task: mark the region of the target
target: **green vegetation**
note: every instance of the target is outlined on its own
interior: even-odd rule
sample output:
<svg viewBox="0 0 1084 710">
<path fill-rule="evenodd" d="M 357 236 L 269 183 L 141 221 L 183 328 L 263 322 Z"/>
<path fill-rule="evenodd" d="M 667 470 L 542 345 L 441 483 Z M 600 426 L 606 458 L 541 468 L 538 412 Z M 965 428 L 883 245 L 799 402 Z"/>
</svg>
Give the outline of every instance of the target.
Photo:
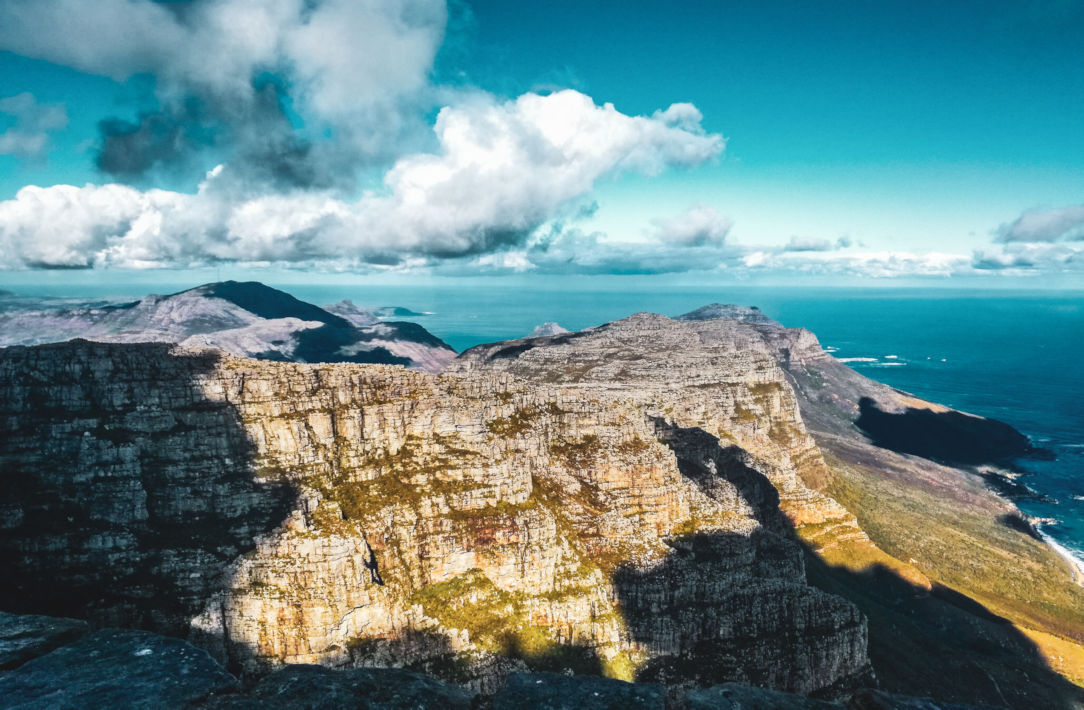
<svg viewBox="0 0 1084 710">
<path fill-rule="evenodd" d="M 1084 643 L 1084 589 L 1072 583 L 1066 564 L 1042 542 L 997 522 L 997 512 L 973 506 L 964 510 L 954 498 L 913 484 L 902 486 L 881 471 L 843 461 L 826 453 L 826 460 L 835 473 L 827 492 L 844 506 L 858 514 L 860 525 L 883 550 L 901 560 L 914 559 L 917 567 L 930 578 L 970 597 L 1017 624 Z"/>
<path fill-rule="evenodd" d="M 599 441 L 597 435 L 587 435 L 578 441 L 560 440 L 550 444 L 549 451 L 551 455 L 563 461 L 568 468 L 575 470 L 583 469 L 593 463 L 598 453 Z"/>
<path fill-rule="evenodd" d="M 635 456 L 641 454 L 650 448 L 650 444 L 639 437 L 635 437 L 627 441 L 622 442 L 616 446 L 617 452 L 630 456 Z"/>
<path fill-rule="evenodd" d="M 487 423 L 486 427 L 489 432 L 501 438 L 511 438 L 519 436 L 529 431 L 539 412 L 535 407 L 517 408 L 510 416 L 497 418 Z"/>
<path fill-rule="evenodd" d="M 806 376 L 807 384 L 814 389 L 822 389 L 825 385 L 825 380 L 823 374 L 815 368 L 805 368 L 804 372 Z"/>
<path fill-rule="evenodd" d="M 752 423 L 758 420 L 758 414 L 753 410 L 748 409 L 738 404 L 735 408 L 735 415 L 740 422 L 747 423 Z"/>
<path fill-rule="evenodd" d="M 767 383 L 754 383 L 748 387 L 749 391 L 757 398 L 764 398 L 778 393 L 782 391 L 780 384 L 775 382 L 771 382 Z"/>
<path fill-rule="evenodd" d="M 425 587 L 411 596 L 410 603 L 421 605 L 426 615 L 438 620 L 444 627 L 466 630 L 475 645 L 484 651 L 524 661 L 530 668 L 537 670 L 570 670 L 580 673 L 600 673 L 599 661 L 593 650 L 558 643 L 547 628 L 530 623 L 528 608 L 529 597 L 521 593 L 509 593 L 498 588 L 479 570 L 473 570 L 449 580 Z M 554 596 L 559 599 L 575 590 Z"/>
</svg>

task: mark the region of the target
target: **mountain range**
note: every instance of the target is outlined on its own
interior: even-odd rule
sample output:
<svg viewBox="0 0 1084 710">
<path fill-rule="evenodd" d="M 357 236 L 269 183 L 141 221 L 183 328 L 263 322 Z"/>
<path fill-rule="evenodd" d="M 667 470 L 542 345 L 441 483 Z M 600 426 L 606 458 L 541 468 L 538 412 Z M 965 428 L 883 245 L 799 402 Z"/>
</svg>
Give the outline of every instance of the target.
<svg viewBox="0 0 1084 710">
<path fill-rule="evenodd" d="M 869 380 L 832 357 L 808 330 L 783 327 L 752 308 L 713 304 L 676 318 L 644 312 L 594 328 L 481 345 L 463 352 L 436 374 L 385 366 L 264 361 L 169 343 L 72 342 L 0 349 L 0 563 L 2 624 L 22 630 L 21 653 L 0 679 L 0 693 L 39 703 L 66 657 L 116 658 L 116 673 L 148 678 L 162 670 L 133 660 L 133 648 L 174 653 L 190 662 L 193 699 L 207 707 L 248 707 L 301 693 L 427 692 L 436 706 L 783 708 L 1082 708 L 1084 700 L 1084 592 L 1072 566 L 1040 538 L 1030 521 L 989 483 L 991 474 L 1039 451 L 1010 425 L 953 410 Z M 257 304 L 227 289 L 195 296 L 223 300 L 261 319 L 324 320 L 294 303 Z M 317 310 L 355 330 L 374 326 L 350 303 Z M 101 686 L 101 666 L 70 669 L 65 687 Z M 423 676 L 372 675 L 380 667 L 403 668 Z M 311 664 L 343 669 L 343 675 L 321 674 Z"/>
<path fill-rule="evenodd" d="M 437 372 L 455 356 L 455 351 L 416 323 L 381 320 L 385 318 L 413 314 L 408 310 L 389 306 L 367 311 L 346 300 L 323 308 L 298 300 L 289 294 L 256 282 L 225 281 L 201 286 L 166 296 L 151 295 L 130 303 L 51 308 L 42 308 L 34 302 L 0 311 L 0 345 L 30 345 L 79 338 L 104 342 L 171 342 L 190 347 L 213 347 L 238 356 L 268 360 L 302 362 L 343 362 L 402 365 L 412 369 Z"/>
</svg>

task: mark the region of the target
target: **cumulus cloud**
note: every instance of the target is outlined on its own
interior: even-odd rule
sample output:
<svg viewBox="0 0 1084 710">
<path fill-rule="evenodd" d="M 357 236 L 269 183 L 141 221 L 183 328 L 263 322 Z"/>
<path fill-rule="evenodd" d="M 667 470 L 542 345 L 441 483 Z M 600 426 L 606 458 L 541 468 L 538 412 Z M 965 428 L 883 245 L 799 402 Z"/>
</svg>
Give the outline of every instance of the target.
<svg viewBox="0 0 1084 710">
<path fill-rule="evenodd" d="M 949 276 L 970 270 L 971 258 L 965 254 L 939 252 L 875 251 L 856 253 L 805 251 L 794 252 L 763 250 L 754 250 L 741 257 L 743 266 L 752 271 L 768 271 L 809 275 L 823 275 L 856 276 L 872 278 L 888 278 L 910 276 Z"/>
<path fill-rule="evenodd" d="M 850 237 L 841 237 L 834 241 L 827 239 L 810 238 L 806 237 L 791 236 L 787 243 L 783 246 L 782 250 L 786 252 L 824 252 L 847 248 L 852 245 Z"/>
<path fill-rule="evenodd" d="M 733 224 L 730 219 L 720 214 L 715 208 L 704 205 L 696 205 L 683 213 L 666 219 L 653 220 L 653 236 L 658 240 L 672 244 L 689 246 L 722 245 Z"/>
<path fill-rule="evenodd" d="M 154 76 L 156 107 L 133 119 L 103 119 L 99 168 L 121 179 L 136 178 L 158 165 L 179 163 L 210 147 L 234 152 L 234 168 L 273 166 L 247 179 L 322 185 L 351 177 L 350 170 L 373 161 L 394 157 L 407 132 L 423 130 L 421 111 L 433 61 L 443 37 L 448 12 L 443 0 L 195 0 L 183 3 L 161 3 L 150 0 L 8 0 L 0 5 L 0 49 L 69 66 L 81 71 L 123 80 L 138 74 Z M 303 122 L 310 136 L 299 135 L 286 106 Z M 317 144 L 332 142 L 335 150 L 319 151 Z M 311 134 L 327 134 L 332 138 L 313 142 Z M 326 164 L 328 156 L 350 158 Z M 275 167 L 284 154 L 285 165 Z"/>
<path fill-rule="evenodd" d="M 519 252 L 522 256 L 522 264 L 518 270 L 528 270 L 544 273 L 627 274 L 648 274 L 711 270 L 725 267 L 739 255 L 740 251 L 720 241 L 693 245 L 672 243 L 658 240 L 646 241 L 616 241 L 600 231 L 588 232 L 576 227 L 566 227 L 558 223 L 543 226 L 537 230 Z"/>
<path fill-rule="evenodd" d="M 20 158 L 35 158 L 45 153 L 49 142 L 49 134 L 67 126 L 68 119 L 65 107 L 61 104 L 41 104 L 31 93 L 24 93 L 0 99 L 0 115 L 8 115 L 14 124 L 0 135 L 0 155 L 13 155 Z"/>
<path fill-rule="evenodd" d="M 1037 209 L 1026 211 L 1011 223 L 1002 225 L 997 232 L 997 241 L 1005 243 L 1024 242 L 1084 241 L 1084 205 L 1074 205 L 1059 208 L 1047 209 Z"/>
<path fill-rule="evenodd" d="M 391 264 L 420 257 L 453 257 L 495 251 L 524 243 L 539 227 L 590 193 L 598 178 L 628 170 L 652 175 L 668 166 L 692 165 L 712 159 L 724 149 L 722 137 L 703 131 L 696 110 L 683 104 L 648 116 L 629 116 L 573 90 L 546 95 L 528 94 L 507 102 L 479 93 L 460 105 L 446 107 L 439 112 L 432 134 L 438 150 L 401 157 L 386 173 L 383 188 L 346 202 L 327 190 L 296 190 L 238 197 L 228 166 L 211 173 L 195 195 L 114 185 L 77 187 L 23 188 L 12 201 L 0 202 L 0 265 L 65 267 L 182 265 L 222 260 L 246 262 L 280 261 L 299 262 L 333 261 L 349 264 Z"/>
<path fill-rule="evenodd" d="M 192 0 L 180 4 L 144 0 L 6 0 L 0 4 L 0 48 L 119 80 L 149 75 L 153 92 L 139 114 L 103 117 L 97 163 L 112 184 L 26 188 L 0 206 L 0 267 L 176 266 L 219 261 L 400 265 L 489 254 L 509 256 L 544 224 L 584 206 L 599 178 L 629 171 L 653 175 L 669 167 L 697 165 L 721 154 L 725 139 L 702 129 L 702 114 L 692 104 L 678 103 L 649 115 L 630 116 L 579 92 L 529 93 L 508 101 L 476 89 L 433 86 L 431 75 L 449 17 L 444 0 Z M 720 216 L 704 210 L 660 227 L 666 239 L 697 245 L 724 240 L 729 224 Z M 161 169 L 192 170 L 213 160 L 224 165 L 206 178 L 195 194 L 135 189 Z M 360 192 L 358 179 L 384 175 L 374 188 Z"/>
<path fill-rule="evenodd" d="M 981 272 L 994 272 L 1017 275 L 1050 274 L 1084 272 L 1084 246 L 1066 243 L 1051 243 L 1034 242 L 1030 243 L 1013 243 L 980 249 L 975 251 L 972 256 L 972 267 Z"/>
</svg>

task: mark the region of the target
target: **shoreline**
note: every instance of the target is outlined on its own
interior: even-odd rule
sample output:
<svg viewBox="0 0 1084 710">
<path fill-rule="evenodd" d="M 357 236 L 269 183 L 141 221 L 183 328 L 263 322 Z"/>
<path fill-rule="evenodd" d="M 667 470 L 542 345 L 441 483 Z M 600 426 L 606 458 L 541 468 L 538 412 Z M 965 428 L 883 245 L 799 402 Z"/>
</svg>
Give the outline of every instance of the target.
<svg viewBox="0 0 1084 710">
<path fill-rule="evenodd" d="M 1084 560 L 1075 553 L 1058 542 L 1043 530 L 1044 525 L 1034 525 L 1037 532 L 1043 541 L 1068 563 L 1073 573 L 1074 582 L 1080 586 L 1084 586 Z"/>
</svg>

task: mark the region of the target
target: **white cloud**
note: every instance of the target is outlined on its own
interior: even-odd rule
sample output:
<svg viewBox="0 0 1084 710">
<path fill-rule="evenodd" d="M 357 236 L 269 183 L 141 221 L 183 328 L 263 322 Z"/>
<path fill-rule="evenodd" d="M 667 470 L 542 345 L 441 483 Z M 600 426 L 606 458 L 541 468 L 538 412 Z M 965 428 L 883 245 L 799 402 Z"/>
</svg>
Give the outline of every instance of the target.
<svg viewBox="0 0 1084 710">
<path fill-rule="evenodd" d="M 855 253 L 812 251 L 800 251 L 796 252 L 757 250 L 745 255 L 742 259 L 743 266 L 751 270 L 817 275 L 856 276 L 874 278 L 885 278 L 919 276 L 949 276 L 970 270 L 971 258 L 965 254 L 934 252 L 919 253 L 903 251 L 878 251 Z"/>
<path fill-rule="evenodd" d="M 160 110 L 140 116 L 136 121 L 105 121 L 100 167 L 120 175 L 137 175 L 163 162 L 178 162 L 220 140 L 256 166 L 292 148 L 291 161 L 340 158 L 333 168 L 345 172 L 372 160 L 396 157 L 407 133 L 425 130 L 421 109 L 427 107 L 428 78 L 448 20 L 444 0 L 201 0 L 168 4 L 145 0 L 6 0 L 0 4 L 0 48 L 122 81 L 136 74 L 153 74 Z M 272 93 L 289 93 L 292 110 L 300 114 L 312 133 L 328 132 L 337 150 L 311 156 L 280 107 L 280 97 L 268 94 L 267 77 L 279 77 Z M 328 180 L 315 165 L 293 176 L 297 182 Z"/>
<path fill-rule="evenodd" d="M 1037 209 L 1026 211 L 1011 223 L 1003 225 L 998 229 L 997 240 L 1004 243 L 1019 242 L 1044 242 L 1084 240 L 1084 205 L 1074 205 L 1059 208 L 1047 209 Z"/>
<path fill-rule="evenodd" d="M 22 158 L 33 158 L 42 155 L 47 149 L 50 133 L 67 127 L 68 119 L 65 107 L 60 104 L 41 104 L 31 93 L 23 93 L 13 96 L 0 99 L 0 114 L 11 116 L 14 120 L 14 125 L 0 134 L 0 155 L 12 155 Z"/>
<path fill-rule="evenodd" d="M 533 230 L 591 191 L 598 178 L 628 170 L 652 174 L 670 165 L 690 165 L 712 159 L 723 149 L 722 137 L 704 132 L 689 107 L 672 108 L 649 117 L 623 115 L 610 105 L 597 106 L 590 98 L 573 90 L 546 95 L 527 94 L 509 102 L 478 94 L 467 103 L 442 109 L 434 127 L 438 153 L 410 155 L 398 161 L 385 175 L 385 189 L 350 203 L 313 190 L 238 198 L 230 181 L 230 166 L 211 173 L 196 195 L 154 190 L 144 192 L 118 185 L 75 187 L 23 188 L 12 201 L 0 202 L 0 265 L 51 267 L 181 265 L 217 260 L 306 262 L 331 261 L 348 264 L 387 263 L 419 256 L 449 257 L 488 252 L 523 242 Z"/>
<path fill-rule="evenodd" d="M 252 78 L 263 71 L 281 71 L 305 84 L 304 98 L 320 116 L 349 115 L 367 105 L 423 89 L 443 33 L 448 11 L 442 0 L 205 0 L 171 5 L 144 0 L 7 0 L 0 8 L 0 46 L 14 52 L 121 80 L 138 73 L 152 73 L 159 79 L 164 96 L 174 92 L 243 98 L 252 91 Z"/>
<path fill-rule="evenodd" d="M 677 245 L 693 246 L 716 245 L 723 245 L 733 223 L 730 219 L 720 214 L 715 208 L 704 205 L 696 205 L 685 212 L 673 217 L 653 220 L 653 236 L 660 241 Z"/>
<path fill-rule="evenodd" d="M 1032 242 L 1033 243 L 1014 243 L 993 246 L 977 250 L 972 255 L 972 267 L 981 272 L 995 272 L 1024 276 L 1028 275 L 1084 272 L 1084 247 L 1077 244 Z"/>
<path fill-rule="evenodd" d="M 824 252 L 848 248 L 853 244 L 849 237 L 841 237 L 834 241 L 828 239 L 804 237 L 792 236 L 781 250 L 788 252 Z"/>
</svg>

